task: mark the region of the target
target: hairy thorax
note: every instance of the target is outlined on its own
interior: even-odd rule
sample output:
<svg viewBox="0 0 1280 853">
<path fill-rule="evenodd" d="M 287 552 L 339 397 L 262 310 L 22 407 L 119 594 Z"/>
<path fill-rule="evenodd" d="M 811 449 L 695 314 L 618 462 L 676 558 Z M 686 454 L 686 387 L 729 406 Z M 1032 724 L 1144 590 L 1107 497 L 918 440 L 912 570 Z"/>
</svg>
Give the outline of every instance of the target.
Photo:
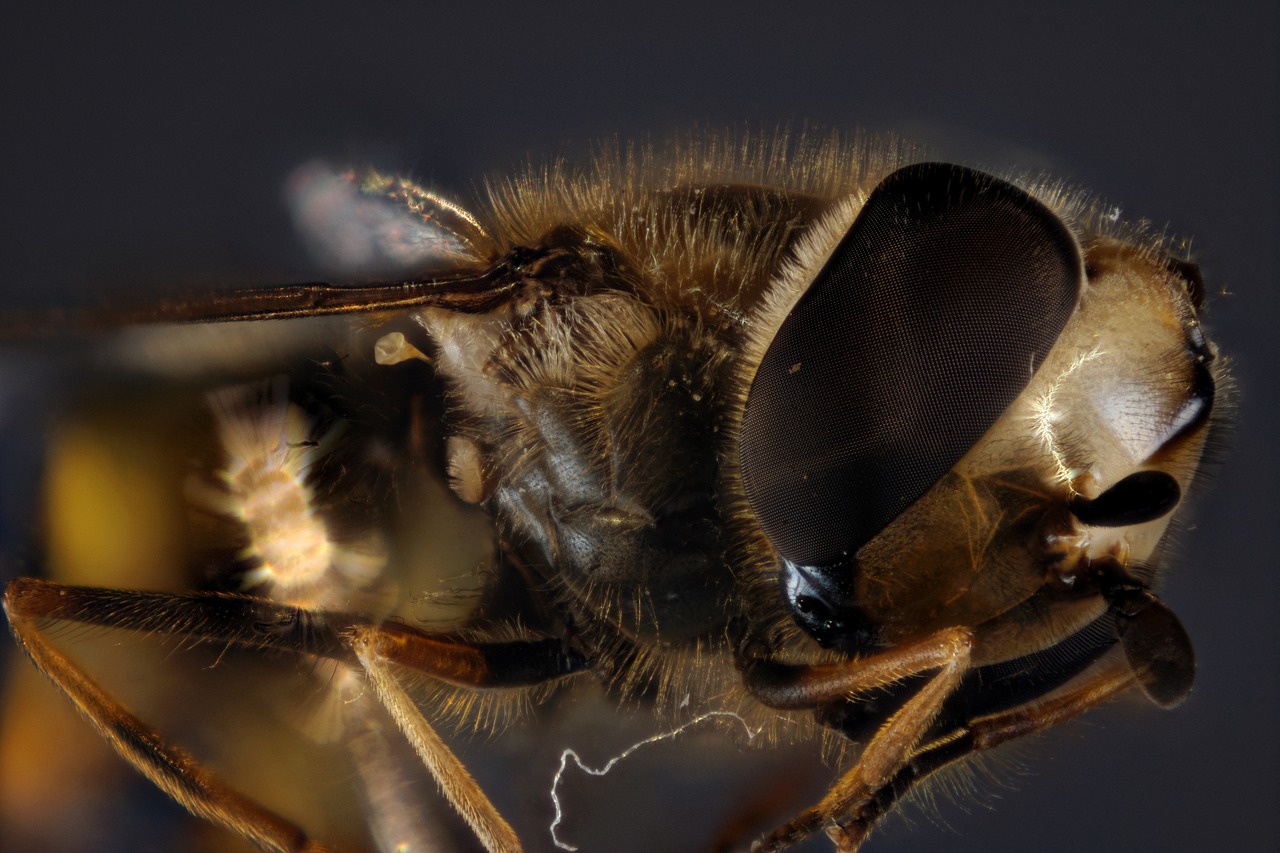
<svg viewBox="0 0 1280 853">
<path fill-rule="evenodd" d="M 451 474 L 459 492 L 489 501 L 502 527 L 505 547 L 534 577 L 533 586 L 564 604 L 580 624 L 603 623 L 634 639 L 675 644 L 724 629 L 728 574 L 722 560 L 721 525 L 716 505 L 716 437 L 726 346 L 713 330 L 695 320 L 649 307 L 633 294 L 609 291 L 560 301 L 542 299 L 524 316 L 475 318 L 428 311 L 423 320 L 439 347 L 440 368 L 454 381 L 458 434 L 450 443 Z"/>
</svg>

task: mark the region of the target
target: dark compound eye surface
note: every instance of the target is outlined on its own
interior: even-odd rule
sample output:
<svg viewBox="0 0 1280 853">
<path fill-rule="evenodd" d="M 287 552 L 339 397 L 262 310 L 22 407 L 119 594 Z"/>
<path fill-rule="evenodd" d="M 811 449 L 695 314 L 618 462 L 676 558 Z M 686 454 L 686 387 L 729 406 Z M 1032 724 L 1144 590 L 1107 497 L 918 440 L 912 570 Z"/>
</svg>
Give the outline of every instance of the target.
<svg viewBox="0 0 1280 853">
<path fill-rule="evenodd" d="M 768 537 L 782 556 L 798 565 L 828 565 L 856 552 L 949 470 L 1018 396 L 1059 336 L 1078 301 L 1084 279 L 1080 251 L 1068 229 L 1049 209 L 1012 184 L 960 166 L 920 163 L 892 173 L 874 191 L 826 265 L 779 328 L 753 379 L 742 423 L 740 459 L 747 496 Z"/>
</svg>

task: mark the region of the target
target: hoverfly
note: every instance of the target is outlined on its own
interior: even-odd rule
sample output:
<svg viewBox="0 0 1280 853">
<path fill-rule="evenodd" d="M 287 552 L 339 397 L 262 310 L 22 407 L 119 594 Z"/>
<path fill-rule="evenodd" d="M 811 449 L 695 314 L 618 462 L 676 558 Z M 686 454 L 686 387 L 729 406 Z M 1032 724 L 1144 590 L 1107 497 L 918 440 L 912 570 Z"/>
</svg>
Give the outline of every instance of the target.
<svg viewBox="0 0 1280 853">
<path fill-rule="evenodd" d="M 658 152 L 606 151 L 585 172 L 558 165 L 493 187 L 473 211 L 407 181 L 374 174 L 308 172 L 297 179 L 300 217 L 340 264 L 417 266 L 417 275 L 389 284 L 300 286 L 178 297 L 112 313 L 107 324 L 250 322 L 270 339 L 280 320 L 343 314 L 353 335 L 288 378 L 207 390 L 198 406 L 217 449 L 188 490 L 190 503 L 219 522 L 231 545 L 221 551 L 218 590 L 179 594 L 71 586 L 25 577 L 8 584 L 4 604 L 16 641 L 132 766 L 193 813 L 273 851 L 321 849 L 298 826 L 231 788 L 102 689 L 49 641 L 49 623 L 99 625 L 225 649 L 322 662 L 348 739 L 388 717 L 486 849 L 521 850 L 521 841 L 436 731 L 443 717 L 495 714 L 493 696 L 525 697 L 589 680 L 619 703 L 642 703 L 678 722 L 731 713 L 772 743 L 824 739 L 836 771 L 825 796 L 761 829 L 752 849 L 781 850 L 824 831 L 840 851 L 856 851 L 885 814 L 930 777 L 1007 742 L 1057 725 L 1135 688 L 1160 707 L 1175 707 L 1191 690 L 1195 661 L 1186 631 L 1154 592 L 1167 531 L 1200 466 L 1224 373 L 1198 322 L 1205 289 L 1195 265 L 1159 239 L 1046 180 L 1008 180 L 883 144 L 711 142 Z M 465 616 L 447 627 L 390 617 L 388 569 L 422 507 L 394 500 L 393 459 L 410 456 L 443 472 L 457 498 L 487 511 L 496 556 Z M 414 850 L 413 822 L 372 795 L 365 807 L 377 844 Z M 417 370 L 372 406 L 377 379 Z M 407 683 L 431 684 L 426 700 L 411 695 Z"/>
</svg>

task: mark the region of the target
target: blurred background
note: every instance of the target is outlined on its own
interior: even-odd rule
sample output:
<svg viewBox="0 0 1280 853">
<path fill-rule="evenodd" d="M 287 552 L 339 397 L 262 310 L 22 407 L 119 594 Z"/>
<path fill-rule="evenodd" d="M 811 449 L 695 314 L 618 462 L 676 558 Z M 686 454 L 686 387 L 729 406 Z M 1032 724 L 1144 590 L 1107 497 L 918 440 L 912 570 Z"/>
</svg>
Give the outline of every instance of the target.
<svg viewBox="0 0 1280 853">
<path fill-rule="evenodd" d="M 318 274 L 292 234 L 280 191 L 290 170 L 313 157 L 407 173 L 465 202 L 490 177 L 555 156 L 579 157 L 601 138 L 660 140 L 696 128 L 769 131 L 778 126 L 890 132 L 925 143 L 937 157 L 995 170 L 1047 171 L 1190 240 L 1211 292 L 1208 325 L 1237 378 L 1238 423 L 1210 490 L 1198 503 L 1163 592 L 1194 638 L 1199 664 L 1196 691 L 1171 714 L 1122 701 L 1027 748 L 1025 770 L 978 798 L 890 822 L 867 850 L 1280 850 L 1280 572 L 1276 572 L 1280 334 L 1280 6 L 1224 0 L 1214 3 L 848 3 L 832 9 L 747 2 L 686 8 L 686 4 L 240 3 L 27 4 L 0 12 L 0 292 L 5 308 L 101 304 L 117 297 L 218 282 L 265 284 L 314 279 Z M 87 737 L 82 762 L 24 754 L 39 738 L 18 722 L 59 712 L 14 710 L 28 693 L 53 695 L 12 653 L 0 664 L 0 848 L 63 849 L 178 849 L 189 830 L 182 815 L 127 774 L 95 776 L 86 768 L 112 762 Z M 0 527 L 6 577 L 33 570 L 13 553 L 34 502 L 31 487 L 43 423 L 11 405 L 1 416 Z M 27 363 L 16 360 L 0 376 L 0 400 L 33 400 Z M 32 836 L 26 822 L 85 823 L 86 831 Z M 679 821 L 637 807 L 628 812 L 638 828 Z M 696 789 L 701 780 L 682 767 L 664 783 Z M 569 746 L 591 740 L 584 723 Z M 78 806 L 52 801 L 58 787 Z"/>
</svg>

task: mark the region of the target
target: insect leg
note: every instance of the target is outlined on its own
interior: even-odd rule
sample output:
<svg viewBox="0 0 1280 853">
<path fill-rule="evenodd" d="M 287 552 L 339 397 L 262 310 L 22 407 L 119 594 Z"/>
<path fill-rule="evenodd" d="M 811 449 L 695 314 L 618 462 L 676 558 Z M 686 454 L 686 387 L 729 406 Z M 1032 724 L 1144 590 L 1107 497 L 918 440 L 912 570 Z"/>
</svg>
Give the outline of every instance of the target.
<svg viewBox="0 0 1280 853">
<path fill-rule="evenodd" d="M 832 836 L 840 851 L 856 851 L 866 831 L 855 820 L 867 802 L 895 778 L 968 668 L 973 635 L 966 629 L 952 628 L 940 632 L 925 640 L 849 663 L 806 667 L 762 662 L 747 670 L 747 684 L 764 703 L 785 707 L 810 707 L 851 698 L 854 694 L 894 683 L 907 677 L 935 670 L 936 674 L 877 730 L 852 768 L 844 774 L 820 802 L 769 834 L 757 848 L 764 851 L 778 851 L 802 840 L 825 825 L 833 827 Z"/>
<path fill-rule="evenodd" d="M 487 849 L 504 853 L 521 850 L 521 845 L 514 831 L 488 799 L 462 763 L 443 741 L 399 683 L 387 662 L 377 652 L 377 639 L 358 631 L 352 638 L 353 647 L 378 697 L 412 745 L 449 802 L 464 819 Z"/>
<path fill-rule="evenodd" d="M 957 644 L 969 645 L 969 633 L 963 629 L 949 629 L 916 642 L 902 645 L 886 652 L 851 661 L 826 664 L 790 664 L 765 658 L 756 659 L 743 664 L 745 684 L 757 699 L 770 707 L 781 709 L 797 709 L 814 708 L 827 703 L 845 701 L 856 694 L 892 685 L 906 678 L 945 666 L 955 658 Z"/>
<path fill-rule="evenodd" d="M 1131 688 L 1136 683 L 1136 675 L 1127 667 L 1111 667 L 1088 675 L 1079 683 L 1011 709 L 975 718 L 922 746 L 899 771 L 892 781 L 864 806 L 846 832 L 856 832 L 862 837 L 904 795 L 929 776 L 965 758 L 996 747 L 1006 742 L 1055 727 Z"/>
<path fill-rule="evenodd" d="M 162 593 L 64 585 L 33 578 L 16 578 L 6 586 L 4 602 L 11 621 L 60 620 L 279 652 L 322 657 L 354 665 L 358 662 L 349 637 L 359 628 L 372 628 L 368 620 L 351 614 L 310 610 L 248 595 L 220 593 Z M 458 686 L 474 688 L 508 687 L 537 684 L 584 669 L 587 662 L 556 640 L 472 643 L 447 635 L 431 635 L 404 625 L 388 624 L 375 629 L 378 656 Z"/>
<path fill-rule="evenodd" d="M 266 851 L 319 853 L 325 848 L 308 838 L 302 829 L 223 784 L 188 752 L 165 743 L 158 733 L 131 714 L 42 637 L 35 622 L 49 615 L 40 595 L 27 595 L 29 578 L 11 582 L 5 593 L 4 607 L 17 642 L 46 676 L 73 701 L 79 710 L 126 761 L 192 814 L 239 834 Z M 37 581 L 42 587 L 57 587 Z"/>
<path fill-rule="evenodd" d="M 457 844 L 453 825 L 445 825 L 446 811 L 451 808 L 423 783 L 421 761 L 409 747 L 373 691 L 369 689 L 367 678 L 353 665 L 337 664 L 327 679 L 337 701 L 334 706 L 340 728 L 328 732 L 331 741 L 340 742 L 350 759 L 363 802 L 363 811 L 376 851 L 435 851 L 452 849 Z"/>
<path fill-rule="evenodd" d="M 558 641 L 536 641 L 467 646 L 456 642 L 443 640 L 397 625 L 380 626 L 356 626 L 349 632 L 350 644 L 379 697 L 438 784 L 446 798 L 468 824 L 487 849 L 498 853 L 513 853 L 522 849 L 517 837 L 462 764 L 442 740 L 397 679 L 392 664 L 427 673 L 460 686 L 483 688 L 537 684 L 583 669 L 586 661 L 570 653 Z"/>
<path fill-rule="evenodd" d="M 250 596 L 215 593 L 171 594 L 70 586 L 29 578 L 11 580 L 5 591 L 4 606 L 16 639 L 43 671 L 70 697 L 124 759 L 191 812 L 241 835 L 269 851 L 322 850 L 299 829 L 220 783 L 188 753 L 163 743 L 158 734 L 135 718 L 44 640 L 36 625 L 41 620 L 68 621 L 232 645 L 329 658 L 363 668 L 384 703 L 464 819 L 488 810 L 496 820 L 472 828 L 494 850 L 519 850 L 518 842 L 477 786 L 457 781 L 469 777 L 395 680 L 390 667 L 395 663 L 453 684 L 477 689 L 541 683 L 582 670 L 587 662 L 553 639 L 475 644 L 398 625 L 377 627 L 349 614 L 310 611 Z"/>
</svg>

